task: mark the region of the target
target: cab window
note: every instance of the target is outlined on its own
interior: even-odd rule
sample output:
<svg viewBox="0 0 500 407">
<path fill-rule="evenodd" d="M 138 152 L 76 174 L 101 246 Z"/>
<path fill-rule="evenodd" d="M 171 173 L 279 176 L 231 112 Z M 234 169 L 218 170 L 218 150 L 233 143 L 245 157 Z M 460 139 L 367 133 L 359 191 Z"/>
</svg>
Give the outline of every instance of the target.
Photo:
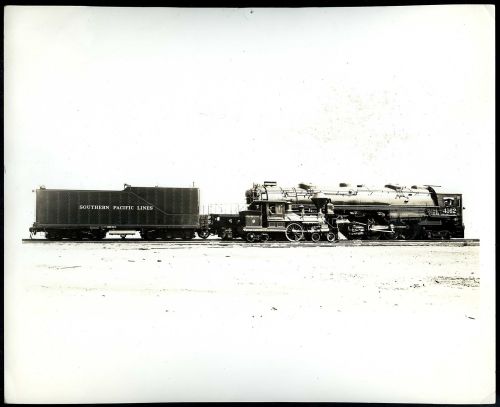
<svg viewBox="0 0 500 407">
<path fill-rule="evenodd" d="M 444 205 L 445 207 L 449 207 L 454 206 L 454 198 L 448 197 L 444 197 L 446 198 L 443 198 Z"/>
<path fill-rule="evenodd" d="M 282 203 L 278 204 L 276 204 L 276 212 L 275 210 L 276 215 L 283 215 L 284 213 L 285 205 Z"/>
</svg>

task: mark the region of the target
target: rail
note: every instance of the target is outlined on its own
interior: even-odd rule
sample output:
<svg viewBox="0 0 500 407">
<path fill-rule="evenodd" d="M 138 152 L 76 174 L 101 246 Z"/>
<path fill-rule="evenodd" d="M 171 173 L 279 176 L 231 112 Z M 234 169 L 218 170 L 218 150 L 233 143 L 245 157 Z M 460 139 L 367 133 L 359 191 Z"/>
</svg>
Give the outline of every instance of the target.
<svg viewBox="0 0 500 407">
<path fill-rule="evenodd" d="M 307 241 L 291 242 L 287 241 L 274 241 L 251 243 L 241 240 L 224 241 L 216 238 L 212 239 L 175 240 L 165 241 L 160 240 L 146 241 L 138 238 L 136 239 L 106 239 L 98 241 L 88 240 L 66 240 L 54 241 L 43 239 L 22 239 L 22 244 L 37 244 L 68 245 L 75 244 L 79 245 L 96 244 L 134 244 L 142 246 L 160 245 L 167 247 L 183 246 L 236 247 L 308 247 L 312 246 L 327 247 L 388 246 L 458 246 L 480 246 L 480 239 L 462 239 L 440 240 L 342 240 L 335 242 L 331 242 L 321 241 L 317 242 Z"/>
</svg>

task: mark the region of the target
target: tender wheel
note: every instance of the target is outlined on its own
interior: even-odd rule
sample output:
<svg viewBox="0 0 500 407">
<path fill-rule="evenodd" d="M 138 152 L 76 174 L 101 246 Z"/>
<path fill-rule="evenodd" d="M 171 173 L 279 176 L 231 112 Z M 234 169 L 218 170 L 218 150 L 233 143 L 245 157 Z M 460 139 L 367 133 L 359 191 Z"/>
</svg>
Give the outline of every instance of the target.
<svg viewBox="0 0 500 407">
<path fill-rule="evenodd" d="M 147 230 L 149 231 L 145 231 L 141 236 L 144 240 L 153 240 L 157 238 L 157 234 L 152 230 Z"/>
<path fill-rule="evenodd" d="M 251 243 L 255 241 L 257 236 L 256 235 L 256 234 L 252 232 L 248 232 L 246 235 L 246 240 Z"/>
<path fill-rule="evenodd" d="M 210 231 L 208 230 L 201 230 L 197 231 L 198 238 L 199 237 L 203 239 L 207 239 L 210 235 Z"/>
<path fill-rule="evenodd" d="M 286 231 L 285 233 L 288 240 L 294 242 L 301 241 L 299 240 L 303 239 L 304 235 L 303 229 L 301 225 L 296 223 L 292 223 L 287 226 Z"/>
<path fill-rule="evenodd" d="M 331 242 L 335 241 L 335 234 L 332 232 L 328 232 L 326 236 L 327 241 Z"/>
<path fill-rule="evenodd" d="M 70 234 L 70 240 L 80 240 L 82 239 L 82 235 L 81 232 L 77 231 L 75 231 Z"/>
<path fill-rule="evenodd" d="M 316 232 L 313 232 L 311 235 L 311 241 L 316 242 L 318 242 L 319 241 L 321 237 L 320 233 Z"/>
<path fill-rule="evenodd" d="M 57 232 L 49 231 L 51 232 L 46 232 L 46 239 L 51 240 L 61 240 L 62 238 L 61 234 Z"/>
<path fill-rule="evenodd" d="M 269 240 L 270 236 L 268 234 L 264 233 L 260 235 L 260 241 L 263 242 L 267 242 Z"/>
<path fill-rule="evenodd" d="M 94 230 L 90 232 L 89 237 L 92 240 L 99 240 L 103 239 L 106 235 L 106 231 L 100 230 Z"/>
</svg>

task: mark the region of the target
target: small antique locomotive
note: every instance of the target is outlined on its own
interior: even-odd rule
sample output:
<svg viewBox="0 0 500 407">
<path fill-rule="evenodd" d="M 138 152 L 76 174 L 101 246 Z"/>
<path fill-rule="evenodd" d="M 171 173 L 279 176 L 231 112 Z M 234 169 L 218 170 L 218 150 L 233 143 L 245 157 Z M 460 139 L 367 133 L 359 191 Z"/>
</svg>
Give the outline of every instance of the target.
<svg viewBox="0 0 500 407">
<path fill-rule="evenodd" d="M 240 212 L 236 215 L 206 215 L 205 230 L 205 235 L 215 234 L 225 240 L 229 240 L 238 237 L 244 238 L 249 242 L 276 240 L 288 240 L 294 242 L 309 240 L 316 242 L 322 239 L 332 242 L 338 238 L 338 230 L 333 218 L 333 213 L 327 213 L 326 203 L 328 199 L 317 196 L 313 198 L 316 205 L 315 210 L 306 210 L 304 206 L 299 206 L 298 210 L 293 210 L 290 202 L 285 200 L 256 200 L 250 203 L 247 210 Z"/>
</svg>

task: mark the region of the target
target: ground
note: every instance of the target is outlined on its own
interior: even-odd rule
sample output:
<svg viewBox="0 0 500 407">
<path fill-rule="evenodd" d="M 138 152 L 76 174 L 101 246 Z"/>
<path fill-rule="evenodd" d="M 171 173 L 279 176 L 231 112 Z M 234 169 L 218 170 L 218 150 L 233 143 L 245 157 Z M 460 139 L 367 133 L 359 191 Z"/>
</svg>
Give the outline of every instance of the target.
<svg viewBox="0 0 500 407">
<path fill-rule="evenodd" d="M 26 402 L 113 402 L 194 401 L 288 401 L 469 402 L 485 400 L 492 385 L 484 372 L 493 356 L 482 334 L 479 253 L 480 247 L 364 247 L 293 245 L 258 247 L 247 245 L 208 246 L 167 243 L 63 243 L 21 245 L 16 263 L 6 275 L 6 393 L 11 399 Z"/>
</svg>

